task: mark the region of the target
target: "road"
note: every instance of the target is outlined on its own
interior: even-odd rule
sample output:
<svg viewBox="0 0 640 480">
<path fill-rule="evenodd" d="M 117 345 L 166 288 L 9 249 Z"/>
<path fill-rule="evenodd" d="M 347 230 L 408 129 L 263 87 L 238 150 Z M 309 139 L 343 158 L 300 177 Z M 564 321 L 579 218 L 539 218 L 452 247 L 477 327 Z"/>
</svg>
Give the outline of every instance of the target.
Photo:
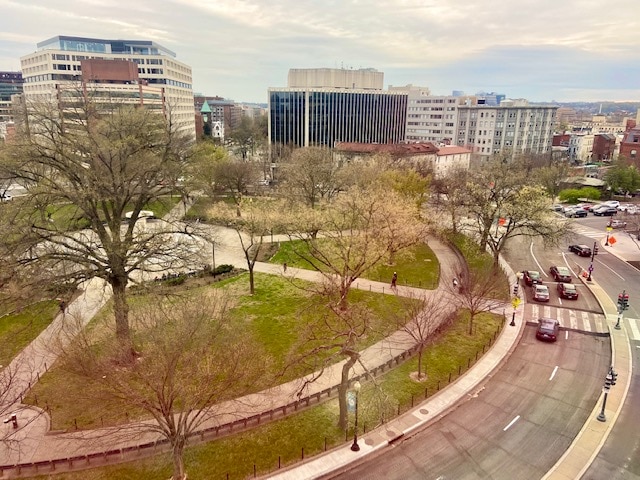
<svg viewBox="0 0 640 480">
<path fill-rule="evenodd" d="M 535 340 L 535 327 L 528 326 L 520 343 L 508 361 L 488 382 L 476 398 L 471 398 L 447 416 L 384 453 L 349 471 L 332 477 L 344 479 L 510 479 L 539 479 L 558 459 L 569 445 L 594 407 L 602 385 L 600 373 L 606 369 L 610 359 L 608 338 L 572 332 L 563 332 L 555 345 Z"/>
</svg>

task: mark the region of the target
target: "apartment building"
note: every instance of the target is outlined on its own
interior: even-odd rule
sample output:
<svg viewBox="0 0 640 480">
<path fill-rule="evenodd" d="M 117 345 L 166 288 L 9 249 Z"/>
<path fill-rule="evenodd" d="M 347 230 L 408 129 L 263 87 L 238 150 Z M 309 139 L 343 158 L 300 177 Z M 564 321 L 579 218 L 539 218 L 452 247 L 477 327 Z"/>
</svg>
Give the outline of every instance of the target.
<svg viewBox="0 0 640 480">
<path fill-rule="evenodd" d="M 174 52 L 152 41 L 146 40 L 113 40 L 66 36 L 56 36 L 37 44 L 37 51 L 21 57 L 21 65 L 24 82 L 24 94 L 26 103 L 46 99 L 58 98 L 61 91 L 68 92 L 72 90 L 88 89 L 101 91 L 100 95 L 107 96 L 154 102 L 161 97 L 165 115 L 170 116 L 177 129 L 195 140 L 195 122 L 191 67 L 177 60 Z M 123 75 L 122 61 L 134 66 L 126 68 L 128 73 Z"/>
<path fill-rule="evenodd" d="M 505 100 L 498 106 L 488 106 L 483 104 L 458 106 L 458 120 L 456 136 L 456 145 L 471 148 L 476 155 L 488 157 L 498 152 L 510 152 L 512 156 L 523 154 L 551 154 L 556 106 L 539 106 L 529 105 L 526 100 Z"/>
<path fill-rule="evenodd" d="M 289 73 L 287 88 L 269 88 L 268 119 L 269 143 L 302 147 L 307 146 L 323 146 L 332 147 L 338 142 L 383 143 L 397 143 L 404 140 L 407 108 L 407 93 L 403 91 L 386 91 L 381 89 L 383 74 L 372 69 L 292 69 Z"/>
</svg>

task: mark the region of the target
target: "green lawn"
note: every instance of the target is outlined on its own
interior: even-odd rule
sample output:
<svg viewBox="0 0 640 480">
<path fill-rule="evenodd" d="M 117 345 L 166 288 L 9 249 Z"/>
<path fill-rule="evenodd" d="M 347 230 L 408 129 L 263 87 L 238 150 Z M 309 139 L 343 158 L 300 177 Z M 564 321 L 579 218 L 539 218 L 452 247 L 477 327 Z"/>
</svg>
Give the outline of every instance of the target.
<svg viewBox="0 0 640 480">
<path fill-rule="evenodd" d="M 270 371 L 264 371 L 264 384 L 254 386 L 258 390 L 293 379 L 311 371 L 297 366 L 288 369 L 282 374 L 292 348 L 297 345 L 298 335 L 320 310 L 326 309 L 319 298 L 313 295 L 307 290 L 295 287 L 287 280 L 278 276 L 257 273 L 255 277 L 256 283 L 256 293 L 252 296 L 248 294 L 248 273 L 220 282 L 188 291 L 196 299 L 203 288 L 226 288 L 234 292 L 235 305 L 231 312 L 234 328 L 252 334 L 269 354 Z M 52 429 L 91 428 L 124 422 L 141 415 L 141 413 L 104 401 L 96 401 L 98 388 L 85 380 L 76 378 L 61 368 L 52 368 L 29 393 L 24 402 L 46 407 L 51 411 Z M 367 337 L 357 346 L 362 349 L 383 338 L 396 328 L 395 319 L 407 300 L 400 297 L 355 290 L 349 296 L 349 302 L 366 305 L 371 313 L 371 328 Z M 130 302 L 132 313 L 149 301 L 157 301 L 158 296 L 133 295 Z M 90 324 L 90 328 L 108 319 L 111 314 L 111 305 L 107 304 Z"/>
<path fill-rule="evenodd" d="M 24 308 L 21 312 L 6 315 L 0 318 L 0 356 L 0 365 L 7 365 L 10 361 L 45 329 L 53 320 L 59 311 L 58 303 L 52 300 L 50 301 L 42 301 Z"/>
<path fill-rule="evenodd" d="M 324 451 L 325 445 L 329 448 L 351 441 L 353 434 L 352 414 L 348 432 L 341 431 L 336 427 L 337 415 L 337 400 L 333 399 L 286 418 L 247 431 L 188 448 L 185 456 L 186 466 L 190 479 L 235 479 L 253 476 L 254 464 L 258 475 L 276 471 L 279 461 L 284 466 L 300 460 L 304 449 L 305 458 Z M 428 378 L 426 382 L 414 382 L 409 376 L 416 368 L 417 358 L 412 359 L 379 378 L 380 388 L 374 388 L 371 382 L 364 382 L 360 398 L 361 428 L 370 430 L 397 413 L 399 405 L 401 412 L 411 407 L 412 396 L 416 405 L 425 397 L 425 388 L 429 397 L 437 392 L 438 381 L 442 389 L 448 382 L 450 373 L 453 381 L 457 376 L 459 367 L 466 370 L 469 359 L 474 360 L 477 353 L 490 343 L 503 323 L 502 316 L 483 315 L 475 335 L 471 337 L 466 334 L 467 320 L 464 315 L 428 349 L 425 355 L 427 364 Z M 124 464 L 59 475 L 50 477 L 59 480 L 151 480 L 169 478 L 171 470 L 169 453 Z M 385 402 L 379 402 L 385 396 Z"/>
<path fill-rule="evenodd" d="M 434 253 L 427 244 L 420 244 L 402 251 L 396 254 L 393 265 L 381 264 L 364 273 L 363 278 L 390 284 L 393 272 L 398 272 L 398 284 L 428 289 L 436 289 L 438 284 L 440 269 L 438 260 Z M 306 250 L 304 242 L 297 240 L 289 242 L 281 242 L 279 250 L 269 261 L 276 264 L 282 264 L 286 262 L 288 266 L 306 269 L 312 269 L 311 265 L 300 257 L 295 251 L 303 252 Z M 323 238 L 317 241 L 323 242 Z"/>
</svg>

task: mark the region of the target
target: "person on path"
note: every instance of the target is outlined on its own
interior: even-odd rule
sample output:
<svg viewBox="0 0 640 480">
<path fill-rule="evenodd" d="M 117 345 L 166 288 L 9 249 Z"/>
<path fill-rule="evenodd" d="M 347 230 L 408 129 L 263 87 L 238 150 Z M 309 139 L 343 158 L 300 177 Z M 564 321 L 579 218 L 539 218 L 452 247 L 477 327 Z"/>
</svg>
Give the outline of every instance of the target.
<svg viewBox="0 0 640 480">
<path fill-rule="evenodd" d="M 285 274 L 287 270 L 287 264 L 285 261 L 283 264 L 283 270 Z"/>
<path fill-rule="evenodd" d="M 66 311 L 67 306 L 66 302 L 62 299 L 58 299 L 60 312 L 64 315 Z"/>
<path fill-rule="evenodd" d="M 457 287 L 459 283 L 457 279 L 457 278 L 454 277 L 453 280 L 453 287 L 455 288 Z"/>
<path fill-rule="evenodd" d="M 392 277 L 391 284 L 391 288 L 393 289 L 397 289 L 397 272 L 394 272 Z"/>
</svg>

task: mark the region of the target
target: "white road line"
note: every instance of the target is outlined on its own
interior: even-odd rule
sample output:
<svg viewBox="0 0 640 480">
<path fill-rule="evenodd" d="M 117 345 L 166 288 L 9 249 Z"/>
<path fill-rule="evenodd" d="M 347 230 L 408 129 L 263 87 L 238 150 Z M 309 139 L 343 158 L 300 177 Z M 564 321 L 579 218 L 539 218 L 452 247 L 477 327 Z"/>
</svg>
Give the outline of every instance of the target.
<svg viewBox="0 0 640 480">
<path fill-rule="evenodd" d="M 568 340 L 569 332 L 567 329 L 565 332 L 565 339 Z"/>
<path fill-rule="evenodd" d="M 551 318 L 551 307 L 549 306 L 544 306 L 544 317 Z"/>
<path fill-rule="evenodd" d="M 574 310 L 570 310 L 569 312 L 570 320 L 570 324 L 572 329 L 577 330 L 578 328 L 577 320 L 576 316 L 576 312 Z"/>
<path fill-rule="evenodd" d="M 571 267 L 564 252 L 562 252 L 562 256 L 566 266 L 575 277 L 579 277 L 579 275 L 575 273 L 575 272 Z"/>
<path fill-rule="evenodd" d="M 555 376 L 557 371 L 559 367 L 557 366 L 555 366 L 555 367 L 550 377 L 549 376 L 549 381 L 551 381 L 554 377 Z"/>
<path fill-rule="evenodd" d="M 548 276 L 541 265 L 538 261 L 533 251 L 533 239 L 530 243 L 530 253 L 538 267 L 541 273 L 546 277 Z"/>
<path fill-rule="evenodd" d="M 531 304 L 532 314 L 533 318 L 539 318 L 539 308 L 537 304 L 533 304 L 532 306 Z"/>
<path fill-rule="evenodd" d="M 509 429 L 513 424 L 519 420 L 520 416 L 521 415 L 517 415 L 506 427 L 504 427 L 503 431 L 505 431 Z"/>
<path fill-rule="evenodd" d="M 634 340 L 640 340 L 640 333 L 637 324 L 638 320 L 637 319 L 627 318 L 630 327 L 631 333 L 630 337 Z"/>
<path fill-rule="evenodd" d="M 586 312 L 582 311 L 581 314 L 584 326 L 584 330 L 588 332 L 592 331 L 589 314 Z"/>
<path fill-rule="evenodd" d="M 596 260 L 599 264 L 607 268 L 608 269 L 622 280 L 625 281 L 625 279 L 614 270 L 607 265 L 602 262 L 598 260 Z"/>
</svg>

